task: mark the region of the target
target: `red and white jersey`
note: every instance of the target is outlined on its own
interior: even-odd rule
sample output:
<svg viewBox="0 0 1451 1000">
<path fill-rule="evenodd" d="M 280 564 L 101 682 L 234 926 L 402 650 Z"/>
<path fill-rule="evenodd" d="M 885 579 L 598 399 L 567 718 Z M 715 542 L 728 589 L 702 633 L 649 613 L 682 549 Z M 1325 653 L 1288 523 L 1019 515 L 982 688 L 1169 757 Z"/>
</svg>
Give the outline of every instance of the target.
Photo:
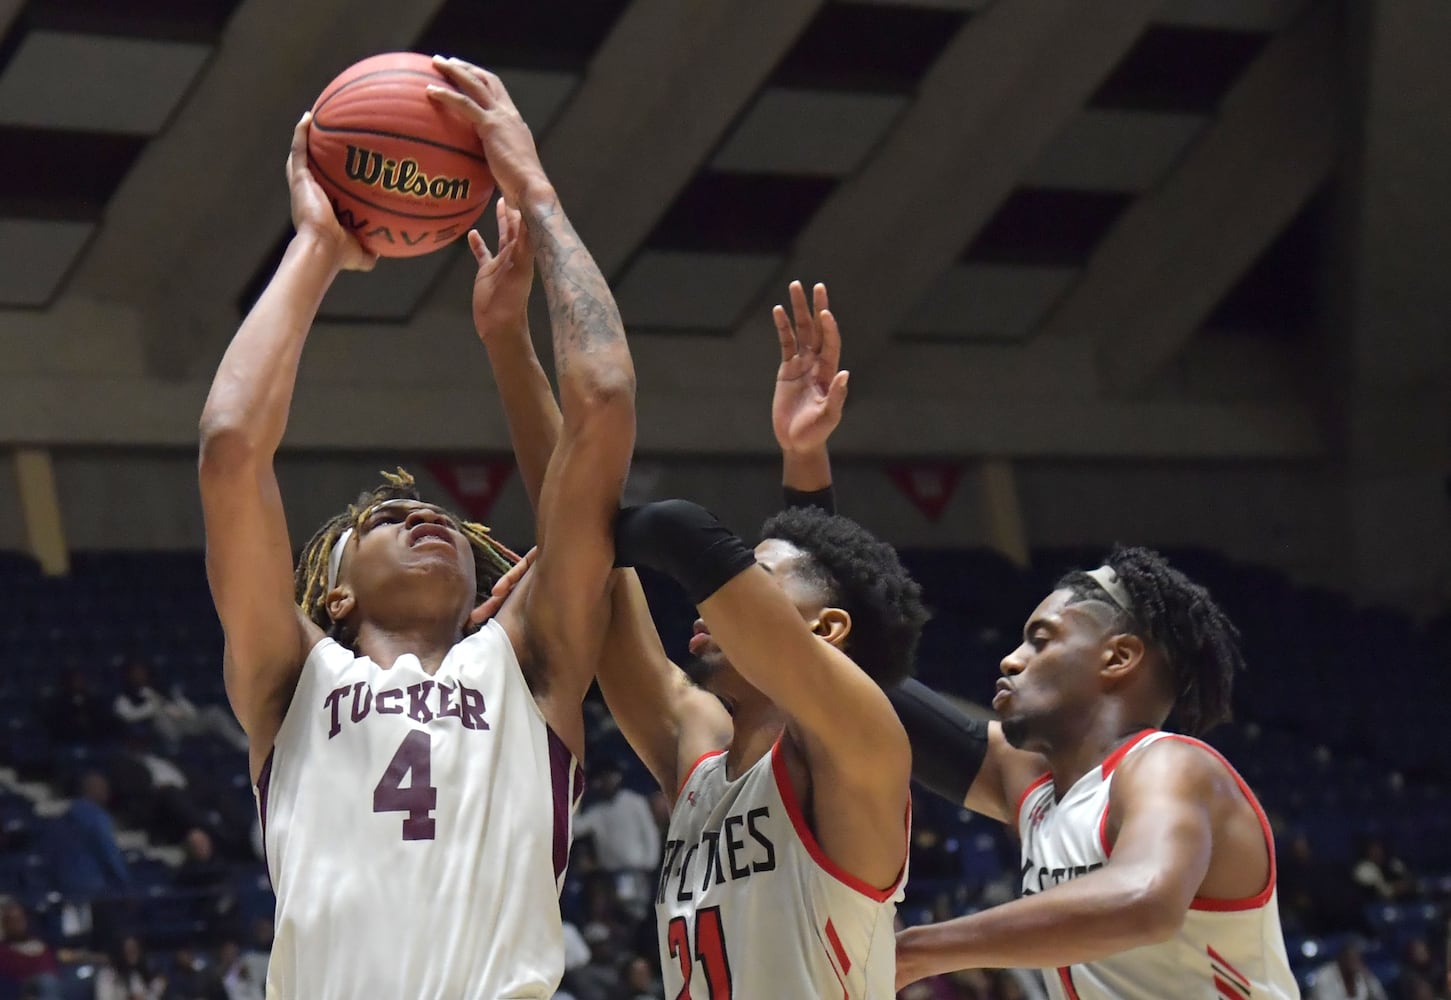
<svg viewBox="0 0 1451 1000">
<path fill-rule="evenodd" d="M 1204 748 L 1225 765 L 1260 819 L 1271 861 L 1267 886 L 1255 896 L 1239 900 L 1195 899 L 1179 932 L 1169 941 L 1133 949 L 1099 961 L 1044 972 L 1049 994 L 1057 1000 L 1235 1000 L 1298 1000 L 1300 993 L 1289 964 L 1278 914 L 1273 838 L 1265 813 L 1245 782 L 1219 753 L 1196 739 L 1146 729 L 1058 796 L 1050 775 L 1045 774 L 1027 788 L 1019 801 L 1016 822 L 1022 841 L 1022 893 L 1028 896 L 1104 866 L 1111 853 L 1105 837 L 1112 776 L 1123 759 L 1163 739 L 1183 740 Z"/>
<path fill-rule="evenodd" d="M 257 788 L 268 867 L 277 898 L 275 937 L 267 980 L 268 1000 L 356 1000 L 361 997 L 406 997 L 410 1000 L 489 1000 L 551 997 L 563 973 L 563 933 L 558 898 L 569 850 L 572 813 L 583 790 L 583 777 L 571 753 L 545 723 L 502 626 L 493 621 L 454 646 L 432 676 L 409 654 L 386 669 L 326 638 L 313 647 Z"/>
<path fill-rule="evenodd" d="M 906 864 L 895 885 L 880 891 L 838 868 L 817 845 L 794 792 L 779 739 L 771 751 L 732 782 L 726 776 L 727 755 L 722 751 L 702 757 L 687 776 L 671 816 L 656 899 L 665 996 L 707 1000 L 766 1000 L 770 998 L 842 998 L 846 1000 L 889 1000 L 894 996 L 895 952 L 894 916 L 906 878 Z"/>
</svg>

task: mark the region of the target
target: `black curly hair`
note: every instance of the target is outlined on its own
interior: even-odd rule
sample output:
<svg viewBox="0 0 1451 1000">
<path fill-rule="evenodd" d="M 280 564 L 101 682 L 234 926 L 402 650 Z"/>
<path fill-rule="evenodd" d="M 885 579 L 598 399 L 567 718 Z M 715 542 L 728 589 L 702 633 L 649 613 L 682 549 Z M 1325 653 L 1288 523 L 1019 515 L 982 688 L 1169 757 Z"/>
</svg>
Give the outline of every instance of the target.
<svg viewBox="0 0 1451 1000">
<path fill-rule="evenodd" d="M 1144 639 L 1161 653 L 1172 678 L 1174 697 L 1173 715 L 1179 729 L 1196 737 L 1231 719 L 1231 694 L 1235 674 L 1244 667 L 1239 631 L 1206 589 L 1172 567 L 1162 555 L 1148 548 L 1116 546 L 1106 559 L 1131 600 L 1126 610 L 1091 576 L 1081 570 L 1068 573 L 1059 582 L 1056 589 L 1069 589 L 1075 600 L 1095 600 L 1116 608 L 1118 619 L 1114 626 Z"/>
<path fill-rule="evenodd" d="M 844 643 L 844 651 L 880 685 L 887 688 L 911 675 L 920 634 L 929 614 L 922 601 L 920 586 L 910 577 L 893 548 L 850 519 L 811 507 L 787 508 L 766 521 L 761 530 L 762 539 L 781 539 L 799 548 L 807 557 L 800 566 L 805 579 L 820 587 L 828 604 L 846 610 L 854 623 Z"/>
</svg>

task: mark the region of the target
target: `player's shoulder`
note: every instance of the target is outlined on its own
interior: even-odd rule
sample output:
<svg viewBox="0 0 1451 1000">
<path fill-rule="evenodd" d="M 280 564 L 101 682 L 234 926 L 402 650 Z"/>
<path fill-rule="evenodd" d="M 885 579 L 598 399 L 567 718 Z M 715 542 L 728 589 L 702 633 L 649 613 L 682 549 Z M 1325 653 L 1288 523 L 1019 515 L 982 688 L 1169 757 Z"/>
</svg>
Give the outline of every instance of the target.
<svg viewBox="0 0 1451 1000">
<path fill-rule="evenodd" d="M 1237 794 L 1238 790 L 1233 769 L 1227 760 L 1209 744 L 1194 738 L 1172 733 L 1158 733 L 1148 742 L 1123 758 L 1114 771 L 1114 792 L 1175 792 L 1185 796 L 1212 797 L 1221 794 Z"/>
</svg>

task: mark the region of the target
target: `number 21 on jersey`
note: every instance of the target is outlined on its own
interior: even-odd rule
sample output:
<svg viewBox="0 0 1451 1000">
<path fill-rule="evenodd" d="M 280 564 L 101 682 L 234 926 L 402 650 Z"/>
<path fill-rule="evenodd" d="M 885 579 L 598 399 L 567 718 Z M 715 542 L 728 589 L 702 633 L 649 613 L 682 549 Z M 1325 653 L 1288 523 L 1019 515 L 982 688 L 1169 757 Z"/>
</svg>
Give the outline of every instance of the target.
<svg viewBox="0 0 1451 1000">
<path fill-rule="evenodd" d="M 732 1000 L 732 990 L 730 969 L 724 941 L 719 906 L 712 906 L 695 912 L 695 948 L 691 948 L 689 931 L 685 916 L 677 916 L 671 919 L 668 928 L 668 945 L 670 956 L 679 962 L 683 987 L 673 1000 Z M 693 961 L 699 961 L 705 976 L 708 995 L 704 997 L 692 997 L 690 989 Z"/>
</svg>

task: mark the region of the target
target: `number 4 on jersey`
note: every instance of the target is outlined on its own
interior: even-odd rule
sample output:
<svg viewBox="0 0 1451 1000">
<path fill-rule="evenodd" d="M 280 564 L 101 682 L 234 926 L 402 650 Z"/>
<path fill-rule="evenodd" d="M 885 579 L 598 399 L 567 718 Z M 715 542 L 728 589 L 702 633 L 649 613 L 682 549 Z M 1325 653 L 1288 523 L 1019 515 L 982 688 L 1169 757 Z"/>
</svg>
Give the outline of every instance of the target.
<svg viewBox="0 0 1451 1000">
<path fill-rule="evenodd" d="M 668 929 L 668 946 L 671 957 L 678 960 L 684 985 L 674 1000 L 732 1000 L 732 988 L 729 964 L 724 942 L 719 905 L 698 910 L 695 915 L 695 939 L 694 958 L 701 963 L 707 986 L 707 997 L 693 999 L 690 989 L 692 974 L 692 954 L 686 920 L 683 916 L 672 917 Z"/>
<path fill-rule="evenodd" d="M 399 811 L 408 813 L 402 824 L 402 839 L 406 841 L 435 839 L 435 820 L 430 814 L 437 806 L 437 789 L 431 785 L 431 735 L 424 730 L 413 730 L 404 738 L 373 792 L 373 809 L 374 813 Z M 403 784 L 405 777 L 410 778 L 408 786 Z"/>
</svg>

